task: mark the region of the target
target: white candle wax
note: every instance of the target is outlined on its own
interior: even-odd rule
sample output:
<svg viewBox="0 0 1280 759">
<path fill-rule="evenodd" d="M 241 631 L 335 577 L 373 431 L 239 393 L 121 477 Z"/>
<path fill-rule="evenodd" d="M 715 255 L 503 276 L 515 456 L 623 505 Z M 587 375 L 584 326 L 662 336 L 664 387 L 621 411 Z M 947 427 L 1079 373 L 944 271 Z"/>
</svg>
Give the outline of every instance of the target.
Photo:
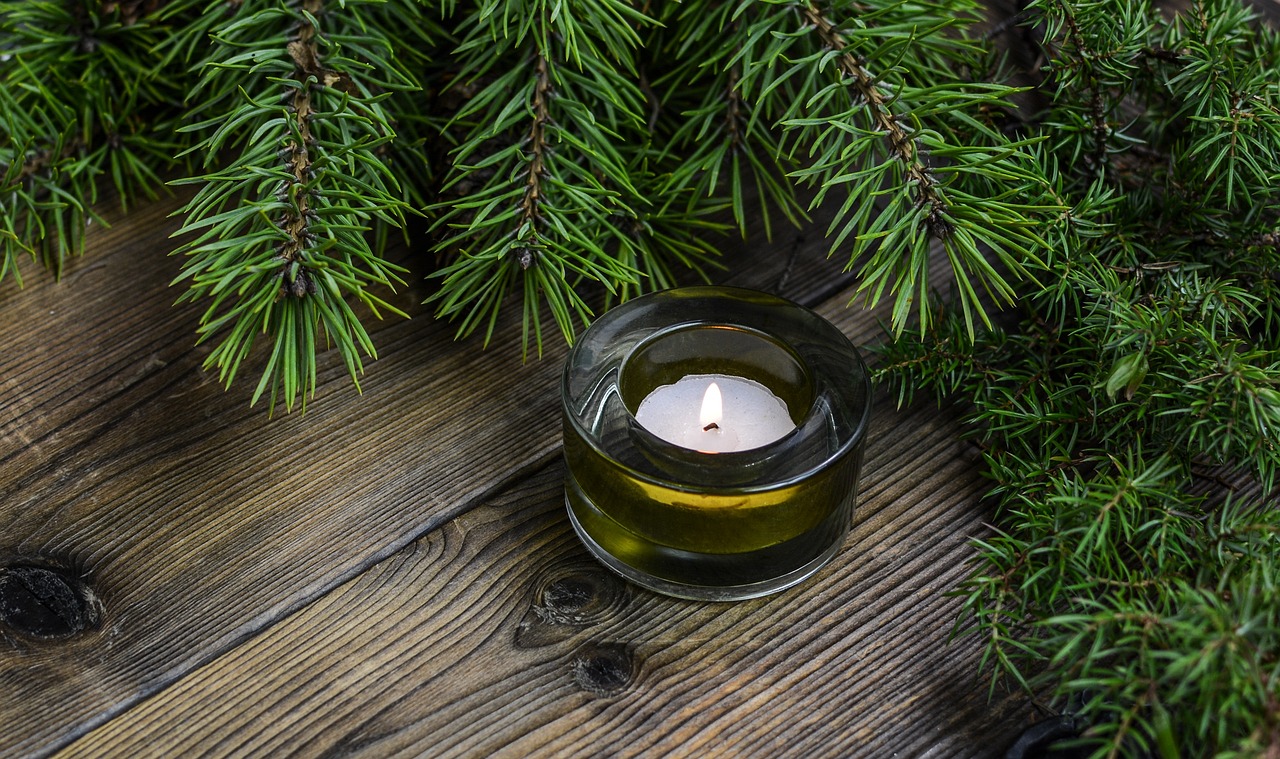
<svg viewBox="0 0 1280 759">
<path fill-rule="evenodd" d="M 679 446 L 707 453 L 733 452 L 754 449 L 778 440 L 795 429 L 786 404 L 765 386 L 752 380 L 734 376 L 707 374 L 685 376 L 673 384 L 657 387 L 641 402 L 635 416 L 638 423 L 655 436 Z M 720 402 L 716 409 L 717 395 Z"/>
</svg>

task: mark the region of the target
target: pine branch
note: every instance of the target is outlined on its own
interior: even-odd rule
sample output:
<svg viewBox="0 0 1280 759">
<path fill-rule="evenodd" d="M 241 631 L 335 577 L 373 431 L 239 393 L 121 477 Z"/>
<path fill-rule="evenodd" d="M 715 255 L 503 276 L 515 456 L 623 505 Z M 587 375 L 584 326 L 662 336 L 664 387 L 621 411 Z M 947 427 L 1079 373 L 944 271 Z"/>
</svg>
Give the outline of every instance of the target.
<svg viewBox="0 0 1280 759">
<path fill-rule="evenodd" d="M 460 81 L 485 83 L 453 119 L 451 128 L 462 134 L 444 190 L 467 186 L 464 196 L 441 205 L 434 227 L 442 237 L 435 249 L 455 260 L 436 273 L 442 288 L 433 298 L 441 315 L 460 319 L 460 335 L 485 325 L 486 341 L 492 335 L 504 296 L 512 290 L 522 293 L 524 345 L 542 346 L 540 311 L 545 304 L 565 338 L 572 340 L 575 318 L 586 322 L 591 312 L 575 285 L 584 280 L 598 282 L 615 295 L 640 282 L 635 262 L 661 251 L 627 229 L 640 221 L 647 200 L 633 183 L 636 149 L 621 135 L 643 133 L 642 92 L 623 72 L 634 69 L 634 47 L 640 40 L 631 25 L 650 22 L 621 3 L 586 4 L 577 12 L 604 12 L 607 24 L 588 30 L 572 12 L 557 12 L 537 1 L 517 15 L 518 31 L 482 7 L 466 25 L 473 32 L 459 47 L 465 55 Z M 519 61 L 498 74 L 500 61 Z"/>
<path fill-rule="evenodd" d="M 216 34 L 217 49 L 202 66 L 203 78 L 193 95 L 206 119 L 183 129 L 206 135 L 196 147 L 211 165 L 223 150 L 239 152 L 226 166 L 186 181 L 202 187 L 184 209 L 187 217 L 180 234 L 191 235 L 177 251 L 189 257 L 178 280 L 190 283 L 181 300 L 211 298 L 200 327 L 201 340 L 222 336 L 206 361 L 229 385 L 250 353 L 258 331 L 269 335 L 273 344 L 252 401 L 270 389 L 272 407 L 281 395 L 287 408 L 316 390 L 316 352 L 331 340 L 354 381 L 363 369 L 362 355 L 375 356 L 373 343 L 347 297 L 363 302 L 376 317 L 383 310 L 402 313 L 371 290 L 399 283 L 400 268 L 386 261 L 370 240 L 371 225 L 400 226 L 408 206 L 387 163 L 386 149 L 396 137 L 385 103 L 394 93 L 416 90 L 416 81 L 392 62 L 393 46 L 378 2 L 347 2 L 337 12 L 320 0 L 308 0 L 288 6 L 245 0 Z"/>
<path fill-rule="evenodd" d="M 724 210 L 721 198 L 727 197 L 740 234 L 745 235 L 749 219 L 761 218 L 767 238 L 773 235 L 773 217 L 778 214 L 795 226 L 807 217 L 786 174 L 797 165 L 785 157 L 777 131 L 767 117 L 763 118 L 741 88 L 744 49 L 751 46 L 750 29 L 739 17 L 739 8 L 729 3 L 716 3 L 709 14 L 705 7 L 671 6 L 648 46 L 663 53 L 663 70 L 656 84 L 659 101 L 658 135 L 664 148 L 659 160 L 667 172 L 665 182 L 655 191 L 658 197 L 688 197 L 687 212 L 692 218 L 707 218 Z M 755 207 L 749 207 L 749 188 L 755 187 Z"/>
<path fill-rule="evenodd" d="M 877 82 L 848 48 L 847 42 L 830 19 L 811 1 L 799 5 L 801 15 L 813 28 L 824 46 L 840 54 L 836 59 L 840 69 L 868 112 L 876 130 L 882 133 L 892 156 L 905 166 L 906 183 L 911 189 L 915 205 L 926 209 L 925 223 L 934 238 L 944 240 L 954 232 L 954 228 L 946 216 L 946 206 L 935 178 L 923 159 L 921 144 L 902 125 L 889 107 L 887 94 L 882 92 Z"/>
<path fill-rule="evenodd" d="M 886 292 L 895 296 L 891 324 L 900 335 L 914 314 L 923 328 L 928 328 L 928 262 L 934 241 L 941 244 L 952 264 L 954 282 L 971 336 L 975 320 L 990 326 L 986 303 L 1013 300 L 1015 283 L 1030 278 L 1026 265 L 1041 265 L 1036 252 L 1045 246 L 1040 232 L 1061 209 L 1050 197 L 1049 183 L 1028 152 L 1041 138 L 1009 139 L 991 124 L 988 116 L 1016 91 L 1010 87 L 969 83 L 954 70 L 973 52 L 973 41 L 951 30 L 968 22 L 940 8 L 932 16 L 911 5 L 894 4 L 841 21 L 814 4 L 785 1 L 782 16 L 798 20 L 799 30 L 778 35 L 748 57 L 753 61 L 744 74 L 747 92 L 757 93 L 765 112 L 778 114 L 792 148 L 807 150 L 807 165 L 792 175 L 819 188 L 813 205 L 822 204 L 831 190 L 844 190 L 845 197 L 831 226 L 833 254 L 851 240 L 848 268 L 857 268 L 862 279 L 858 292 L 873 306 Z M 881 75 L 871 74 L 865 61 L 895 61 Z M 782 23 L 776 12 L 756 22 L 761 29 Z"/>
<path fill-rule="evenodd" d="M 89 206 L 95 194 L 94 175 L 83 162 L 74 161 L 83 149 L 74 134 L 68 134 L 64 126 L 71 117 L 59 103 L 48 101 L 48 108 L 31 108 L 29 104 L 16 102 L 10 89 L 0 87 L 0 109 L 13 114 L 0 149 L 0 196 L 5 198 L 0 230 L 0 279 L 10 272 L 22 284 L 18 262 L 20 255 L 29 254 L 57 274 L 65 257 L 82 251 L 84 227 L 90 216 Z"/>
<path fill-rule="evenodd" d="M 82 0 L 59 2 L 0 2 L 0 39 L 4 39 L 4 56 L 0 63 L 0 108 L 7 127 L 0 136 L 0 197 L 4 198 L 0 229 L 0 278 L 10 271 L 20 278 L 17 259 L 29 254 L 58 276 L 66 259 L 83 251 L 85 225 L 100 218 L 94 211 L 101 177 L 110 177 L 122 206 L 139 196 L 154 197 L 161 183 L 157 174 L 172 165 L 173 142 L 165 136 L 172 126 L 164 110 L 177 89 L 159 79 L 160 58 L 154 53 L 158 42 L 171 28 L 159 21 L 154 4 L 125 7 Z M 173 17 L 181 18 L 190 4 L 174 2 Z"/>
</svg>

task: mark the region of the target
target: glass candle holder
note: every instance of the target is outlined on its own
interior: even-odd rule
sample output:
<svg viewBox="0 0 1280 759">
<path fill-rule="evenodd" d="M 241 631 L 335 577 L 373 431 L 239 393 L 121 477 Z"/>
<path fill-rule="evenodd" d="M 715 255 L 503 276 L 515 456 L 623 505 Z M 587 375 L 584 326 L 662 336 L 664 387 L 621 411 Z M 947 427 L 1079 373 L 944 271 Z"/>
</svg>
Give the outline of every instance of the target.
<svg viewBox="0 0 1280 759">
<path fill-rule="evenodd" d="M 704 600 L 746 599 L 782 590 L 811 576 L 837 552 L 850 528 L 870 411 L 870 377 L 856 349 L 838 329 L 808 309 L 769 294 L 733 288 L 692 286 L 639 297 L 606 313 L 586 331 L 569 354 L 562 382 L 566 499 L 571 524 L 590 552 L 606 566 L 639 585 L 676 597 Z"/>
</svg>

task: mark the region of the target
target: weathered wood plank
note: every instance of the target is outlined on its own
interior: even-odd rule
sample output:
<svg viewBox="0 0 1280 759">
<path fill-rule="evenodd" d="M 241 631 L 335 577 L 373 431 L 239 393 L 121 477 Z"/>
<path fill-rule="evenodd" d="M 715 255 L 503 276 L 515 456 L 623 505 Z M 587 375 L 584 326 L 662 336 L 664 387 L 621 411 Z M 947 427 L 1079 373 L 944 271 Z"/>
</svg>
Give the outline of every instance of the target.
<svg viewBox="0 0 1280 759">
<path fill-rule="evenodd" d="M 626 585 L 595 564 L 576 541 L 563 514 L 562 467 L 554 465 L 428 535 L 344 586 L 71 745 L 65 756 L 301 753 L 309 755 L 409 753 L 434 756 L 630 755 L 849 756 L 983 756 L 995 754 L 1021 725 L 1023 700 L 1013 696 L 988 707 L 978 673 L 976 640 L 945 644 L 959 601 L 943 595 L 963 577 L 968 537 L 981 532 L 980 483 L 970 454 L 954 441 L 954 420 L 924 405 L 895 415 L 881 397 L 858 526 L 835 562 L 811 582 L 776 597 L 734 604 L 702 604 L 669 599 Z"/>
<path fill-rule="evenodd" d="M 192 346 L 199 306 L 172 307 L 178 262 L 163 257 L 175 221 L 165 218 L 175 202 L 140 206 L 110 228 L 91 231 L 88 258 L 75 262 L 61 283 L 32 275 L 22 293 L 10 281 L 0 287 L 0 329 L 9 343 L 0 360 L 0 566 L 18 561 L 60 566 L 85 579 L 104 605 L 101 629 L 62 641 L 36 640 L 0 626 L 0 755 L 44 754 L 139 701 L 473 506 L 478 499 L 552 460 L 559 441 L 556 384 L 564 349 L 554 345 L 542 361 L 520 362 L 518 326 L 509 318 L 486 352 L 474 341 L 454 343 L 451 326 L 423 316 L 424 285 L 416 281 L 393 300 L 419 319 L 381 322 L 371 332 L 383 358 L 370 366 L 359 396 L 332 355 L 321 360 L 320 398 L 307 412 L 266 420 L 265 410 L 246 407 L 251 377 L 228 394 L 200 366 L 209 348 Z M 754 243 L 728 280 L 773 289 L 787 272 L 793 246 L 800 255 L 787 280 L 785 294 L 809 300 L 840 284 L 839 268 L 813 255 L 816 239 L 797 247 L 789 236 L 768 244 Z"/>
<path fill-rule="evenodd" d="M 227 753 L 273 754 L 284 749 L 306 755 L 414 753 L 435 756 L 621 755 L 862 756 L 992 756 L 1033 716 L 1020 695 L 988 703 L 977 669 L 977 640 L 945 644 L 960 602 L 944 595 L 964 577 L 969 538 L 984 532 L 976 454 L 956 439 L 956 419 L 924 404 L 898 413 L 879 395 L 856 529 L 835 562 L 809 583 L 775 597 L 734 604 L 703 604 L 667 599 L 623 584 L 593 562 L 573 537 L 565 517 L 559 464 L 519 483 L 502 496 L 449 522 L 366 573 L 70 746 L 65 755 Z M 822 310 L 848 333 L 864 341 L 874 329 L 867 313 L 841 308 L 845 295 L 837 295 Z"/>
</svg>

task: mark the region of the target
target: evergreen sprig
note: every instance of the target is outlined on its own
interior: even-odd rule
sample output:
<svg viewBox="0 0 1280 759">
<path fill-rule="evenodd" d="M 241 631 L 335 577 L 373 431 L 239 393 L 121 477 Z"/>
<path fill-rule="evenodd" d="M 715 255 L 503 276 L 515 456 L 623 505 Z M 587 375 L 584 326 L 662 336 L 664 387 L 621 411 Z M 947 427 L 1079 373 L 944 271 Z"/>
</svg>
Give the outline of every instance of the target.
<svg viewBox="0 0 1280 759">
<path fill-rule="evenodd" d="M 971 404 L 968 425 L 984 456 L 998 506 L 995 535 L 979 541 L 973 573 L 962 588 L 966 612 L 960 628 L 985 638 L 994 684 L 1005 677 L 1037 693 L 1048 687 L 1063 703 L 1075 703 L 1089 726 L 1080 740 L 1099 756 L 1143 755 L 1257 756 L 1280 751 L 1280 604 L 1275 591 L 1280 559 L 1280 513 L 1273 503 L 1280 449 L 1280 338 L 1275 287 L 1280 270 L 1277 106 L 1280 82 L 1280 39 L 1232 2 L 1206 0 L 1170 16 L 1148 3 L 1035 1 L 1028 12 L 1048 63 L 1038 86 L 1046 107 L 1028 116 L 1024 133 L 1046 138 L 1037 148 L 1064 211 L 1048 231 L 1045 264 L 1032 272 L 1041 286 L 1022 291 L 1016 318 L 969 341 L 964 316 L 935 303 L 940 316 L 928 332 L 884 346 L 882 371 L 906 401 L 919 389 Z"/>
<path fill-rule="evenodd" d="M 272 405 L 281 396 L 287 406 L 315 391 L 317 334 L 334 343 L 353 378 L 363 369 L 361 355 L 376 356 L 375 348 L 349 298 L 364 304 L 376 316 L 385 311 L 402 314 L 374 289 L 400 283 L 402 268 L 382 257 L 384 237 L 370 234 L 375 225 L 400 226 L 411 208 L 387 157 L 395 137 L 394 116 L 385 107 L 392 95 L 420 89 L 416 78 L 395 61 L 393 36 L 384 31 L 399 18 L 379 13 L 382 2 L 350 0 L 340 4 L 311 0 L 287 4 L 245 0 L 230 21 L 217 29 L 213 53 L 198 65 L 202 77 L 190 97 L 197 120 L 179 130 L 204 135 L 188 152 L 202 154 L 207 173 L 183 182 L 199 183 L 200 189 L 183 209 L 186 219 L 178 234 L 189 236 L 176 251 L 188 257 L 178 281 L 190 283 L 182 300 L 211 299 L 201 321 L 200 339 L 221 338 L 206 360 L 229 385 L 261 332 L 269 334 L 273 346 L 252 399 L 270 390 Z"/>
<path fill-rule="evenodd" d="M 645 20 L 627 5 L 605 1 L 600 6 L 557 6 L 544 2 L 519 3 L 509 10 L 503 2 L 482 2 L 460 26 L 468 32 L 457 49 L 459 86 L 476 86 L 478 91 L 455 116 L 450 127 L 463 133 L 444 192 L 464 184 L 476 185 L 461 198 L 438 205 L 437 227 L 443 234 L 436 250 L 462 253 L 438 274 L 444 281 L 437 297 L 441 314 L 460 317 L 463 334 L 484 324 L 487 342 L 506 294 L 514 289 L 523 295 L 526 344 L 531 330 L 541 346 L 539 303 L 545 301 L 562 331 L 572 336 L 574 316 L 585 320 L 591 311 L 573 284 L 585 277 L 613 290 L 621 283 L 635 283 L 639 274 L 620 257 L 604 254 L 603 247 L 635 245 L 625 223 L 637 220 L 639 199 L 623 149 L 640 122 L 642 95 L 624 71 L 631 66 L 638 35 L 631 24 Z M 602 25 L 595 28 L 578 15 L 594 10 Z"/>
<path fill-rule="evenodd" d="M 457 27 L 465 33 L 453 55 L 459 70 L 448 72 L 448 88 L 473 91 L 445 129 L 457 139 L 436 211 L 437 251 L 454 259 L 436 274 L 442 286 L 433 299 L 442 315 L 458 319 L 462 335 L 482 326 L 488 341 L 506 295 L 516 291 L 522 300 L 524 343 L 542 346 L 541 311 L 545 304 L 566 339 L 572 339 L 577 321 L 586 322 L 592 313 L 580 284 L 593 281 L 617 298 L 674 284 L 673 262 L 700 272 L 712 264 L 713 248 L 697 234 L 710 228 L 706 201 L 656 175 L 658 157 L 646 115 L 658 105 L 639 70 L 642 35 L 654 22 L 626 3 L 610 0 L 565 5 L 540 1 L 513 3 L 491 0 L 479 4 Z"/>
<path fill-rule="evenodd" d="M 927 324 L 928 260 L 935 241 L 945 247 L 967 319 L 988 325 L 985 294 L 1008 302 L 1043 243 L 1038 234 L 1045 217 L 1061 210 L 1047 190 L 1049 183 L 1029 151 L 1038 138 L 1010 139 L 1000 130 L 998 118 L 1018 89 L 1003 84 L 971 81 L 966 73 L 987 58 L 969 30 L 980 18 L 975 5 L 890 2 L 870 6 L 853 2 L 816 3 L 775 0 L 763 3 L 715 4 L 711 14 L 700 8 L 672 15 L 673 29 L 657 48 L 672 51 L 677 68 L 657 81 L 666 88 L 705 93 L 667 140 L 673 151 L 682 150 L 683 167 L 673 170 L 668 188 L 693 189 L 698 195 L 729 194 L 739 227 L 745 226 L 744 188 L 750 180 L 764 204 L 793 221 L 801 217 L 793 183 L 814 186 L 810 207 L 839 204 L 830 226 L 831 252 L 862 276 L 859 291 L 872 306 L 887 293 L 893 296 L 892 326 L 899 334 L 914 320 Z"/>
<path fill-rule="evenodd" d="M 828 191 L 845 191 L 831 228 L 833 254 L 850 238 L 847 269 L 857 268 L 868 305 L 875 305 L 887 290 L 895 296 L 890 325 L 900 335 L 914 315 L 921 326 L 928 327 L 929 259 L 934 242 L 940 243 L 950 261 L 959 302 L 971 334 L 976 319 L 989 326 L 983 294 L 1009 303 L 1014 295 L 1013 285 L 991 261 L 998 261 L 1016 284 L 1027 276 L 1024 263 L 1038 260 L 1040 214 L 1058 210 L 1043 193 L 1048 182 L 1026 149 L 1039 139 L 1009 140 L 990 118 L 1016 90 L 1004 85 L 962 81 L 956 70 L 974 64 L 975 51 L 963 36 L 947 33 L 976 21 L 971 8 L 894 3 L 866 14 L 853 4 L 838 18 L 811 2 L 787 5 L 805 21 L 804 34 L 775 35 L 759 69 L 759 90 L 773 99 L 792 150 L 805 149 L 805 167 L 792 173 L 819 188 L 813 204 L 825 203 Z M 781 85 L 786 80 L 803 82 L 796 92 Z M 871 62 L 895 63 L 873 72 Z"/>
<path fill-rule="evenodd" d="M 86 223 L 101 218 L 95 213 L 100 178 L 109 178 L 122 205 L 138 196 L 155 197 L 163 182 L 158 175 L 173 166 L 177 144 L 171 137 L 174 113 L 165 108 L 180 97 L 181 84 L 158 74 L 165 40 L 176 30 L 153 11 L 132 4 L 102 3 L 91 0 L 12 0 L 0 3 L 0 113 L 4 114 L 0 143 L 0 278 L 10 272 L 21 281 L 17 261 L 25 255 L 36 259 L 57 276 L 69 256 L 82 253 Z M 180 18 L 191 2 L 175 0 L 172 11 Z"/>
</svg>

